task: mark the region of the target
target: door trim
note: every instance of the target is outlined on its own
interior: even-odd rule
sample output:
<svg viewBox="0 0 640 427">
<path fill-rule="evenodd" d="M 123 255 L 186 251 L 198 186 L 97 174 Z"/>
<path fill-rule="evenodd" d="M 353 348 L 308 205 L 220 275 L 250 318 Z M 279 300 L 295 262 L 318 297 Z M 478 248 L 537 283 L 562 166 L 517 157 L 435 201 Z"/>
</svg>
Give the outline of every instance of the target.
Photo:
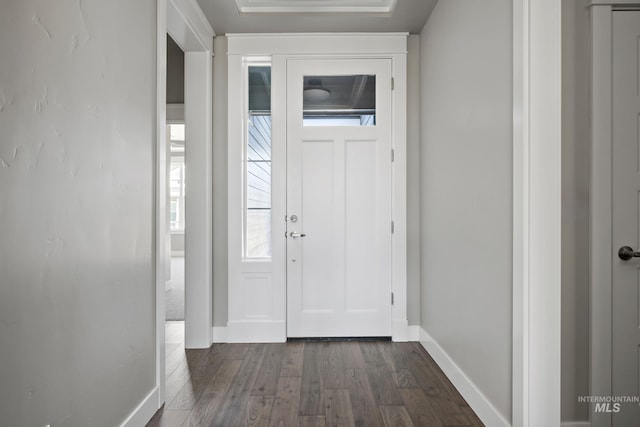
<svg viewBox="0 0 640 427">
<path fill-rule="evenodd" d="M 227 34 L 229 66 L 228 141 L 236 141 L 242 137 L 242 108 L 238 93 L 242 93 L 242 64 L 245 59 L 270 57 L 272 64 L 272 87 L 282 86 L 286 81 L 286 58 L 381 58 L 392 59 L 392 70 L 396 88 L 392 93 L 392 146 L 395 151 L 395 160 L 392 171 L 393 186 L 392 190 L 395 231 L 392 240 L 392 288 L 395 295 L 395 303 L 392 309 L 393 336 L 394 341 L 407 341 L 409 337 L 407 315 L 406 230 L 406 77 L 407 33 L 352 33 L 348 34 L 328 33 L 312 34 Z M 239 172 L 237 147 L 230 143 L 228 168 L 229 220 L 229 259 L 229 316 L 227 326 L 227 342 L 239 342 L 264 341 L 268 336 L 270 341 L 286 341 L 286 283 L 273 283 L 273 297 L 270 318 L 258 321 L 249 318 L 239 309 L 246 301 L 246 295 L 238 291 L 239 278 L 236 267 L 240 262 L 234 241 L 240 239 L 239 225 L 233 219 L 239 211 L 238 200 L 232 196 L 238 192 Z M 274 99 L 272 105 L 272 150 L 282 150 L 286 133 L 286 122 L 277 118 L 285 118 L 286 106 L 278 99 Z M 252 332 L 251 337 L 240 333 L 238 326 L 250 326 Z M 277 340 L 274 336 L 274 328 L 278 329 Z"/>
<path fill-rule="evenodd" d="M 161 407 L 165 400 L 165 302 L 164 298 L 166 278 L 166 242 L 169 237 L 167 226 L 167 174 L 166 167 L 167 153 L 166 130 L 167 113 L 166 98 L 166 36 L 170 35 L 185 53 L 197 53 L 189 59 L 185 75 L 187 79 L 197 77 L 195 84 L 202 83 L 202 87 L 211 88 L 212 83 L 211 64 L 214 32 L 195 0 L 157 0 L 156 59 L 156 138 L 154 168 L 154 200 L 155 216 L 154 220 L 155 280 L 155 343 L 156 353 L 155 368 L 158 391 L 157 408 Z M 212 292 L 210 268 L 211 250 L 207 253 L 194 253 L 196 263 L 190 268 L 209 275 L 209 280 L 188 282 L 184 284 L 194 289 L 197 295 L 209 295 L 199 301 L 195 316 L 185 319 L 185 325 L 192 324 L 190 335 L 199 338 L 186 345 L 207 347 L 211 345 Z M 212 95 L 211 90 L 200 91 L 200 95 L 186 99 L 185 120 L 195 124 L 199 131 L 196 138 L 199 152 L 211 152 L 211 137 L 212 121 L 211 108 L 202 112 L 203 106 L 211 105 Z M 208 157 L 202 157 L 201 172 L 190 179 L 202 182 L 202 186 L 195 192 L 196 199 L 205 206 L 205 212 L 197 222 L 193 222 L 191 228 L 202 231 L 194 243 L 209 249 L 212 245 L 211 220 L 211 165 Z"/>
<path fill-rule="evenodd" d="M 513 0 L 513 7 L 513 290 L 512 423 L 514 427 L 560 425 L 561 338 L 560 333 L 561 311 L 561 53 L 561 3 L 556 0 Z"/>
<path fill-rule="evenodd" d="M 409 329 L 407 311 L 407 175 L 407 146 L 406 142 L 407 134 L 407 54 L 392 54 L 392 76 L 394 76 L 394 87 L 392 91 L 392 148 L 394 152 L 394 161 L 392 167 L 392 218 L 394 222 L 394 232 L 392 236 L 392 291 L 394 295 L 394 304 L 392 308 L 392 337 L 394 341 L 404 342 L 409 340 Z"/>
</svg>

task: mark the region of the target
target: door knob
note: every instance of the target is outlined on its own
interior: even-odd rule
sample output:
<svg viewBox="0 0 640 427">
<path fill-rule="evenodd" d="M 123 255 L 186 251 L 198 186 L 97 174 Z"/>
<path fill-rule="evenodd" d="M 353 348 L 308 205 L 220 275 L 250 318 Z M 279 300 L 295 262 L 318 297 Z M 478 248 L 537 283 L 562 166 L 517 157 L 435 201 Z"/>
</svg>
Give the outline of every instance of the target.
<svg viewBox="0 0 640 427">
<path fill-rule="evenodd" d="M 638 252 L 634 251 L 631 247 L 627 246 L 623 246 L 618 250 L 618 255 L 621 260 L 627 261 L 635 257 L 640 257 L 640 252 Z"/>
<path fill-rule="evenodd" d="M 298 233 L 293 231 L 289 233 L 289 236 L 292 238 L 304 237 L 307 235 L 303 233 Z"/>
</svg>

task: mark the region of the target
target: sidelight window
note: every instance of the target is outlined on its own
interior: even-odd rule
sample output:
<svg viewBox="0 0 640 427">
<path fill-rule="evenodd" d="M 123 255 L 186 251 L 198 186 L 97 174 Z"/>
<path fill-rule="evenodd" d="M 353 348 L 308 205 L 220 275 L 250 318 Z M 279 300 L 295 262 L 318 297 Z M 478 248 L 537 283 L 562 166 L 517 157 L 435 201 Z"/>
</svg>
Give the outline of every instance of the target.
<svg viewBox="0 0 640 427">
<path fill-rule="evenodd" d="M 271 178 L 272 174 L 271 125 L 271 67 L 267 65 L 253 65 L 248 67 L 248 99 L 246 141 L 245 148 L 244 241 L 244 258 L 270 258 L 272 253 L 271 237 L 272 209 L 272 185 Z"/>
</svg>

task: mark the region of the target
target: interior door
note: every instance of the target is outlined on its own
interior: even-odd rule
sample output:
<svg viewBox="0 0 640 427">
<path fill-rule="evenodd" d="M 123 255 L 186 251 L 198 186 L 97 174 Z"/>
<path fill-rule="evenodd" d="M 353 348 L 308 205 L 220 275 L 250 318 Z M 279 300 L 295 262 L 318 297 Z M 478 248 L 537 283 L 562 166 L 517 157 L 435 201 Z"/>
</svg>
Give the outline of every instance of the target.
<svg viewBox="0 0 640 427">
<path fill-rule="evenodd" d="M 287 331 L 288 337 L 345 337 L 392 336 L 391 299 L 391 200 L 391 130 L 391 59 L 292 59 L 287 62 Z"/>
<path fill-rule="evenodd" d="M 612 342 L 612 395 L 617 396 L 640 396 L 640 260 L 634 256 L 640 255 L 627 249 L 618 254 L 620 248 L 626 246 L 640 251 L 640 95 L 640 75 L 638 67 L 640 59 L 640 12 L 614 12 L 613 57 L 613 189 L 613 235 L 614 255 L 612 285 L 613 321 Z M 611 406 L 614 427 L 637 425 L 640 421 L 640 406 L 636 403 L 621 403 L 620 407 Z"/>
</svg>

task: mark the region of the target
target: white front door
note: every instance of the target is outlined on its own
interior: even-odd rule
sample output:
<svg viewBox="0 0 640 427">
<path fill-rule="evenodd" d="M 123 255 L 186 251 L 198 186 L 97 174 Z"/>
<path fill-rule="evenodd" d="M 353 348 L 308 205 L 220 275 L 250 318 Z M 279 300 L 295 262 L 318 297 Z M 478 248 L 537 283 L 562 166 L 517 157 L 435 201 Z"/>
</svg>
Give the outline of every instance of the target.
<svg viewBox="0 0 640 427">
<path fill-rule="evenodd" d="M 640 60 L 640 12 L 614 12 L 613 53 L 613 187 L 613 253 L 612 286 L 613 319 L 612 343 L 612 395 L 617 396 L 640 396 L 640 259 L 633 257 L 624 261 L 618 253 L 620 247 L 627 246 L 636 251 L 640 250 L 640 74 L 638 67 Z M 611 406 L 614 427 L 636 426 L 640 424 L 640 406 L 636 403 L 621 403 L 619 407 Z"/>
<path fill-rule="evenodd" d="M 392 157 L 391 148 L 391 59 L 292 59 L 287 61 L 287 336 L 292 337 L 343 337 L 392 336 L 391 258 L 392 211 L 391 178 Z"/>
</svg>

